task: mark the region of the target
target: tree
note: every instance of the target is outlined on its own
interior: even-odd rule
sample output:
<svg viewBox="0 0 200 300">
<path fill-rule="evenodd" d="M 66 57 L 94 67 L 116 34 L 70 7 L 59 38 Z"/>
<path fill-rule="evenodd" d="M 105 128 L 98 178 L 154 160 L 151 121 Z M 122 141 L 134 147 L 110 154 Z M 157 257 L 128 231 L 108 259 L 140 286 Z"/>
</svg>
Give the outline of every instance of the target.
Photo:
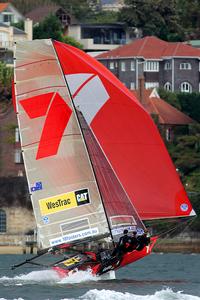
<svg viewBox="0 0 200 300">
<path fill-rule="evenodd" d="M 41 22 L 37 27 L 36 25 L 33 29 L 33 38 L 36 39 L 41 39 L 50 38 L 61 41 L 62 39 L 61 23 L 57 17 L 53 15 L 50 15 L 46 17 L 43 22 Z"/>
<path fill-rule="evenodd" d="M 129 26 L 138 28 L 142 30 L 144 36 L 151 35 L 155 35 L 165 40 L 183 40 L 183 34 L 176 11 L 176 0 L 125 0 L 126 5 L 121 11 L 120 15 L 120 19 L 126 22 Z"/>
<path fill-rule="evenodd" d="M 63 36 L 62 34 L 62 40 L 60 40 L 64 43 L 69 44 L 77 48 L 82 49 L 83 49 L 83 45 L 77 41 L 72 37 L 68 36 Z"/>
<path fill-rule="evenodd" d="M 179 102 L 181 106 L 181 110 L 185 113 L 186 113 L 192 118 L 198 122 L 200 122 L 200 93 L 190 93 L 192 94 L 184 93 L 178 93 L 177 96 Z"/>
<path fill-rule="evenodd" d="M 49 15 L 49 16 L 45 18 L 43 22 L 41 22 L 38 26 L 34 27 L 33 34 L 34 39 L 45 39 L 52 38 L 52 39 L 60 41 L 67 44 L 71 44 L 71 45 L 81 49 L 83 48 L 83 46 L 73 38 L 68 36 L 64 36 L 62 32 L 62 28 L 60 20 L 55 16 L 53 15 Z"/>
<path fill-rule="evenodd" d="M 83 21 L 86 19 L 93 13 L 89 5 L 89 1 L 85 0 L 68 0 L 70 1 L 62 0 L 53 0 L 51 1 L 61 6 L 62 7 L 72 15 L 74 15 L 78 20 L 82 20 Z"/>
<path fill-rule="evenodd" d="M 177 14 L 179 15 L 179 19 L 181 19 L 181 23 L 184 30 L 186 39 L 199 39 L 200 37 L 200 4 L 199 0 L 190 0 L 192 1 L 184 0 L 177 0 Z"/>
<path fill-rule="evenodd" d="M 13 75 L 13 69 L 11 67 L 7 67 L 5 63 L 0 61 L 0 83 L 1 87 L 4 87 L 11 88 L 11 86 Z"/>
</svg>

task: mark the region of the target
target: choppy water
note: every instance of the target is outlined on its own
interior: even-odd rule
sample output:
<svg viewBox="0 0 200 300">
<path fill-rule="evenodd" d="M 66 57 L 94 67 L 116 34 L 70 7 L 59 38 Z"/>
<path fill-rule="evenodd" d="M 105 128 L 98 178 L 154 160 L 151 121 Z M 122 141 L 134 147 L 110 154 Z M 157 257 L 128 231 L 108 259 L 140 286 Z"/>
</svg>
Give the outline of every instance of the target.
<svg viewBox="0 0 200 300">
<path fill-rule="evenodd" d="M 93 276 L 87 272 L 80 272 L 71 276 L 71 277 L 60 280 L 54 271 L 48 270 L 41 270 L 35 267 L 24 267 L 19 268 L 14 271 L 9 270 L 9 266 L 18 263 L 25 258 L 21 255 L 0 255 L 0 300 L 58 300 L 73 300 L 77 299 L 84 300 L 200 300 L 200 254 L 152 254 L 152 255 L 122 269 L 117 272 L 115 280 L 102 280 Z"/>
</svg>

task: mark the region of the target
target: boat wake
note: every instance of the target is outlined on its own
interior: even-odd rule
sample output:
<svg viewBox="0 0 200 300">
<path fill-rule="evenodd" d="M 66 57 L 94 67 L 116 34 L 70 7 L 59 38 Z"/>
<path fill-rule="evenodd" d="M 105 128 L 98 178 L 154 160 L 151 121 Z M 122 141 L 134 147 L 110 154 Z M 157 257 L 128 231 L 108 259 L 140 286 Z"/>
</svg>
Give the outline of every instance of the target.
<svg viewBox="0 0 200 300">
<path fill-rule="evenodd" d="M 5 276 L 0 278 L 0 284 L 7 285 L 16 285 L 37 284 L 45 284 L 49 285 L 58 284 L 70 284 L 81 283 L 87 281 L 97 281 L 101 279 L 97 277 L 93 275 L 92 275 L 90 271 L 79 271 L 70 275 L 70 276 L 60 279 L 60 278 L 56 272 L 52 270 L 43 270 L 41 271 L 33 271 L 27 274 L 23 274 L 13 277 L 7 277 Z"/>
</svg>

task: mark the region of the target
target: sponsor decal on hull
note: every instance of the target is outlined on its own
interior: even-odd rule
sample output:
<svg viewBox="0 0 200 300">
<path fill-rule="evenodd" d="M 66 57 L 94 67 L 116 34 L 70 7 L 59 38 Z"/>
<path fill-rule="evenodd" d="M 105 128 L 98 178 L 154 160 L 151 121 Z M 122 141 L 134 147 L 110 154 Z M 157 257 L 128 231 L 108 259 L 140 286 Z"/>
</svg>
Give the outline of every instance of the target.
<svg viewBox="0 0 200 300">
<path fill-rule="evenodd" d="M 83 190 L 74 191 L 63 194 L 58 195 L 51 197 L 39 200 L 39 204 L 42 217 L 43 216 L 45 216 L 49 214 L 56 213 L 62 211 L 80 206 L 86 204 L 90 203 L 89 193 L 88 189 L 81 189 Z"/>
</svg>

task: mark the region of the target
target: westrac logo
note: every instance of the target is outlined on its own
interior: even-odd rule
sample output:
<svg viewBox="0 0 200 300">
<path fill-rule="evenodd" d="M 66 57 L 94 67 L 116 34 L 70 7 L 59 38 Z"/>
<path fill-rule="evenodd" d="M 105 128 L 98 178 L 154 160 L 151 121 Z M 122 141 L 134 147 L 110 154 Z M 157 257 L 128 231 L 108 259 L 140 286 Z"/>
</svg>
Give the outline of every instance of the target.
<svg viewBox="0 0 200 300">
<path fill-rule="evenodd" d="M 56 155 L 63 135 L 65 129 L 69 121 L 70 117 L 72 113 L 72 110 L 58 93 L 51 92 L 49 93 L 43 94 L 28 98 L 20 101 L 20 103 L 30 119 L 38 118 L 46 115 L 46 119 L 43 127 L 42 132 L 40 139 L 37 153 L 36 160 L 54 155 Z"/>
</svg>

